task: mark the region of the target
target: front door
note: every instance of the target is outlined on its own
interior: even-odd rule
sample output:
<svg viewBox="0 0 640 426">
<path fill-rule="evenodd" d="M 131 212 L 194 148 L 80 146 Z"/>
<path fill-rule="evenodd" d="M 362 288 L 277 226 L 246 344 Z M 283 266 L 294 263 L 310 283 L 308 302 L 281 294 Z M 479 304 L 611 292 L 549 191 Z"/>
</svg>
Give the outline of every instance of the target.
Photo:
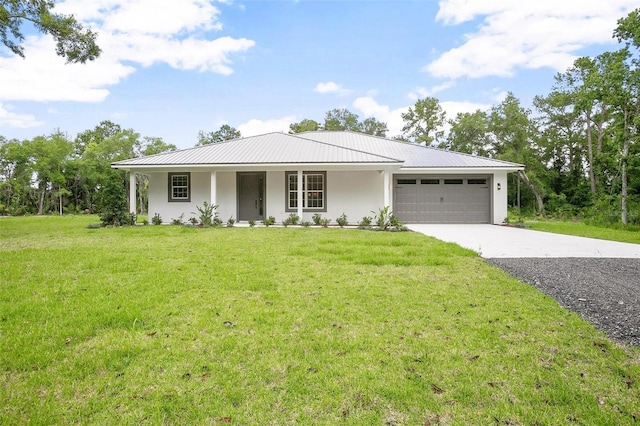
<svg viewBox="0 0 640 426">
<path fill-rule="evenodd" d="M 238 188 L 238 220 L 242 221 L 255 220 L 264 220 L 265 216 L 265 184 L 266 176 L 265 172 L 243 172 L 237 174 Z"/>
</svg>

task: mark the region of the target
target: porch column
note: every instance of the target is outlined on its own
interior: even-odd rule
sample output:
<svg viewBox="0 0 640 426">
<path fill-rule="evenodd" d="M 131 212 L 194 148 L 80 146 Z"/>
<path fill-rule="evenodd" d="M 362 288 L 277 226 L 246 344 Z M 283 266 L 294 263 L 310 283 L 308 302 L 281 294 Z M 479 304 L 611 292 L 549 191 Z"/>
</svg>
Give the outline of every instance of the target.
<svg viewBox="0 0 640 426">
<path fill-rule="evenodd" d="M 297 214 L 302 220 L 303 212 L 303 172 L 302 170 L 298 170 L 297 175 L 297 197 L 298 201 L 297 206 Z"/>
<path fill-rule="evenodd" d="M 391 206 L 390 182 L 390 172 L 386 170 L 383 170 L 383 183 L 384 187 L 383 196 L 383 207 L 390 206 Z"/>
<path fill-rule="evenodd" d="M 130 171 L 130 178 L 129 205 L 129 209 L 130 213 L 137 214 L 137 202 L 136 204 L 137 196 L 136 190 L 137 185 L 137 181 L 135 172 Z"/>
<path fill-rule="evenodd" d="M 217 205 L 217 172 L 213 170 L 210 174 L 210 201 L 211 205 Z"/>
</svg>

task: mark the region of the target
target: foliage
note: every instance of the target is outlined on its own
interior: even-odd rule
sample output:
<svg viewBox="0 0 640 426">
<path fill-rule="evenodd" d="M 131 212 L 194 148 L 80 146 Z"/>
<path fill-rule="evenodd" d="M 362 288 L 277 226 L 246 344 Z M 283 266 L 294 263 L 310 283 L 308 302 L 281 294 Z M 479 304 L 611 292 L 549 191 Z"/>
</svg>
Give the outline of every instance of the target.
<svg viewBox="0 0 640 426">
<path fill-rule="evenodd" d="M 256 223 L 257 222 L 253 219 L 249 219 L 248 222 L 249 226 L 253 228 L 254 226 L 255 228 Z"/>
<path fill-rule="evenodd" d="M 322 220 L 322 215 L 318 213 L 314 213 L 312 216 L 312 220 L 315 225 L 320 225 L 320 221 Z"/>
<path fill-rule="evenodd" d="M 301 222 L 302 227 L 307 228 L 311 226 L 311 222 L 305 220 Z"/>
<path fill-rule="evenodd" d="M 0 266 L 2 329 L 0 405 L 3 424 L 316 424 L 320 425 L 525 424 L 635 424 L 638 414 L 640 349 L 612 341 L 581 317 L 562 308 L 556 301 L 484 261 L 470 250 L 412 233 L 343 232 L 338 229 L 315 230 L 247 229 L 205 232 L 179 227 L 134 227 L 89 230 L 84 227 L 97 220 L 93 215 L 46 218 L 8 218 L 0 220 Z"/>
<path fill-rule="evenodd" d="M 152 224 L 155 225 L 160 225 L 163 223 L 162 220 L 161 215 L 160 217 L 159 213 L 155 213 L 153 217 L 152 218 Z"/>
<path fill-rule="evenodd" d="M 347 225 L 348 225 L 348 222 L 346 214 L 343 213 L 343 214 L 336 219 L 337 224 L 342 228 Z"/>
<path fill-rule="evenodd" d="M 120 180 L 116 177 L 112 177 L 106 181 L 100 195 L 98 202 L 98 211 L 100 215 L 101 223 L 105 226 L 109 225 L 118 226 L 135 224 L 135 215 L 133 221 L 128 210 L 125 190 Z"/>
<path fill-rule="evenodd" d="M 226 223 L 227 227 L 233 227 L 236 221 L 233 217 L 232 215 L 227 221 Z"/>
<path fill-rule="evenodd" d="M 184 222 L 184 213 L 181 213 L 178 218 L 172 218 L 171 221 L 171 225 L 179 226 L 183 224 Z"/>
<path fill-rule="evenodd" d="M 361 229 L 366 229 L 370 228 L 373 219 L 371 218 L 373 217 L 366 216 L 361 219 L 362 220 L 358 223 L 358 227 Z"/>
<path fill-rule="evenodd" d="M 379 209 L 378 212 L 372 211 L 374 214 L 373 220 L 375 221 L 377 227 L 381 230 L 387 231 L 392 230 L 398 231 L 402 230 L 406 230 L 403 223 L 392 213 L 390 206 L 386 206 Z"/>
<path fill-rule="evenodd" d="M 313 120 L 308 119 L 304 119 L 297 123 L 293 123 L 289 125 L 290 131 L 289 129 L 289 134 L 294 134 L 301 133 L 309 131 L 315 131 L 319 130 L 319 123 Z"/>
<path fill-rule="evenodd" d="M 51 0 L 11 0 L 0 3 L 0 41 L 15 54 L 24 57 L 24 50 L 22 43 L 25 37 L 21 28 L 24 22 L 34 26 L 40 32 L 52 36 L 56 43 L 56 54 L 65 57 L 69 63 L 83 63 L 94 60 L 100 55 L 101 51 L 96 42 L 97 34 L 90 30 L 86 29 L 77 21 L 73 15 L 65 15 L 52 12 L 55 2 Z"/>
<path fill-rule="evenodd" d="M 200 131 L 198 134 L 198 141 L 196 146 L 199 146 L 223 142 L 229 140 L 237 139 L 242 137 L 240 131 L 226 124 L 223 124 L 218 131 L 212 132 L 208 132 Z"/>
<path fill-rule="evenodd" d="M 414 106 L 409 108 L 407 112 L 401 114 L 402 118 L 405 122 L 403 129 L 403 135 L 415 143 L 423 143 L 428 146 L 431 145 L 438 145 L 441 141 L 444 135 L 444 126 L 446 119 L 446 113 L 442 108 L 437 98 L 431 97 L 417 100 Z"/>
<path fill-rule="evenodd" d="M 296 225 L 299 223 L 300 219 L 300 217 L 295 213 L 290 213 L 290 215 L 286 218 L 284 219 L 282 223 L 285 227 L 289 225 Z"/>
<path fill-rule="evenodd" d="M 275 217 L 271 216 L 268 217 L 262 221 L 263 225 L 264 225 L 267 227 L 268 227 L 275 224 L 276 222 L 276 221 Z"/>
<path fill-rule="evenodd" d="M 198 224 L 204 228 L 207 228 L 213 226 L 217 226 L 221 223 L 216 210 L 218 207 L 218 205 L 214 205 L 205 200 L 202 206 L 195 206 L 199 213 L 192 212 L 192 214 L 197 214 Z"/>
<path fill-rule="evenodd" d="M 319 221 L 318 225 L 319 225 L 324 228 L 327 228 L 331 221 L 329 218 L 321 218 Z"/>
</svg>

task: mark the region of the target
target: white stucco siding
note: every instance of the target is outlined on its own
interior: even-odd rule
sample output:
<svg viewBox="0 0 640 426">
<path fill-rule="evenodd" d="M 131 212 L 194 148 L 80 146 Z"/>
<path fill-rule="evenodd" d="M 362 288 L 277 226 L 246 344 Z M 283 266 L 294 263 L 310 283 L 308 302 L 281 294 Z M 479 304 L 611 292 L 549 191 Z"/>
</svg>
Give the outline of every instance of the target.
<svg viewBox="0 0 640 426">
<path fill-rule="evenodd" d="M 157 212 L 162 219 L 163 223 L 170 223 L 172 219 L 178 219 L 182 213 L 184 222 L 193 216 L 197 215 L 191 212 L 197 212 L 196 206 L 201 206 L 205 200 L 209 202 L 210 196 L 210 173 L 194 172 L 190 172 L 190 193 L 191 197 L 189 202 L 168 202 L 168 173 L 162 172 L 149 174 L 149 222 Z"/>
<path fill-rule="evenodd" d="M 378 171 L 332 171 L 328 170 L 326 180 L 326 202 L 327 212 L 319 211 L 318 213 L 335 223 L 335 219 L 346 213 L 349 223 L 357 223 L 365 216 L 372 216 L 371 211 L 376 211 L 383 206 L 383 174 Z M 284 171 L 267 172 L 266 181 L 266 215 L 275 217 L 278 223 L 290 215 L 286 210 L 286 194 L 285 175 Z M 302 220 L 312 221 L 313 212 L 303 212 Z"/>
<path fill-rule="evenodd" d="M 218 207 L 217 211 L 221 220 L 225 222 L 231 217 L 237 220 L 237 200 L 236 191 L 237 181 L 235 172 L 217 172 L 217 201 Z"/>
<path fill-rule="evenodd" d="M 494 224 L 502 224 L 507 217 L 507 208 L 508 202 L 507 171 L 495 171 L 493 175 L 492 202 L 493 200 L 492 212 Z"/>
</svg>

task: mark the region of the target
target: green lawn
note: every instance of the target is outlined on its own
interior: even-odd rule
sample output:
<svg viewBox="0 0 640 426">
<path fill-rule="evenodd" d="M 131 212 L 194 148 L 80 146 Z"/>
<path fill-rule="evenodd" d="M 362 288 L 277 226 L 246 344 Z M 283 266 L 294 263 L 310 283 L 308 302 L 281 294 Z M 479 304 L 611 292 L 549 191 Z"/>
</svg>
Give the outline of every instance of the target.
<svg viewBox="0 0 640 426">
<path fill-rule="evenodd" d="M 527 227 L 535 230 L 562 234 L 573 235 L 592 238 L 631 243 L 640 244 L 640 229 L 636 226 L 628 226 L 627 229 L 602 227 L 586 224 L 584 222 L 570 221 L 545 221 L 529 221 L 525 222 Z"/>
<path fill-rule="evenodd" d="M 515 280 L 467 250 L 414 233 L 389 233 L 342 229 L 264 228 L 195 229 L 170 226 L 86 229 L 95 217 L 33 217 L 0 219 L 0 424 L 276 424 L 432 425 L 441 424 L 636 424 L 640 417 L 640 349 L 617 345 L 587 323 L 533 288 Z"/>
</svg>

